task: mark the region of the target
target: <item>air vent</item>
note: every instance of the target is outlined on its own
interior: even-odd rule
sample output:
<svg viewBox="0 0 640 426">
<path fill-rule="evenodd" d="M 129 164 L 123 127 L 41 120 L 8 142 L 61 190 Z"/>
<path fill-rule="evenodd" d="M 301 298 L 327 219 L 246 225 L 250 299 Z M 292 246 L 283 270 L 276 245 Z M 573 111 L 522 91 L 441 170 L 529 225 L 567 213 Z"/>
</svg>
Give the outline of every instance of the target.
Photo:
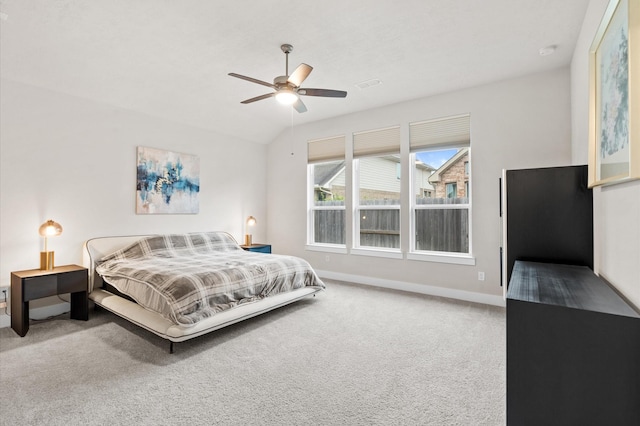
<svg viewBox="0 0 640 426">
<path fill-rule="evenodd" d="M 378 79 L 372 79 L 365 81 L 356 84 L 354 85 L 360 89 L 365 89 L 382 84 L 382 81 Z"/>
<path fill-rule="evenodd" d="M 557 47 L 556 45 L 550 45 L 539 49 L 539 55 L 542 56 L 547 56 L 552 54 L 556 51 Z"/>
</svg>

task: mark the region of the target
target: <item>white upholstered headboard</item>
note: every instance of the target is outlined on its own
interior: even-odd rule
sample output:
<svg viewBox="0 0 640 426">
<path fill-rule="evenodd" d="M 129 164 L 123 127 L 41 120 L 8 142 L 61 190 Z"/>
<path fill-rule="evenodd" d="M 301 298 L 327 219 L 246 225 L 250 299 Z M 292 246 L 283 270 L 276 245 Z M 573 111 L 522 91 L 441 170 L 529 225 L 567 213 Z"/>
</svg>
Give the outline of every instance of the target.
<svg viewBox="0 0 640 426">
<path fill-rule="evenodd" d="M 89 291 L 90 293 L 93 289 L 96 262 L 105 256 L 125 247 L 141 239 L 153 235 L 135 235 L 131 236 L 123 236 L 101 237 L 94 238 L 86 241 L 84 245 L 83 256 L 83 266 L 89 269 Z"/>
</svg>

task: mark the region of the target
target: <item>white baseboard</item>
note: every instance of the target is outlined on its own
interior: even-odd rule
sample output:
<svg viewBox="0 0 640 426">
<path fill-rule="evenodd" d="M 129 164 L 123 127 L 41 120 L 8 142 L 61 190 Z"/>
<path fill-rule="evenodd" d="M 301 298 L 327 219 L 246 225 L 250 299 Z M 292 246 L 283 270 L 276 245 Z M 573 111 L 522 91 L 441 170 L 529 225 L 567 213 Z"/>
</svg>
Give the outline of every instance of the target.
<svg viewBox="0 0 640 426">
<path fill-rule="evenodd" d="M 316 269 L 316 273 L 322 278 L 331 279 L 391 289 L 448 298 L 503 307 L 505 307 L 505 301 L 501 295 L 492 295 L 434 286 L 371 277 L 341 273 Z"/>
</svg>

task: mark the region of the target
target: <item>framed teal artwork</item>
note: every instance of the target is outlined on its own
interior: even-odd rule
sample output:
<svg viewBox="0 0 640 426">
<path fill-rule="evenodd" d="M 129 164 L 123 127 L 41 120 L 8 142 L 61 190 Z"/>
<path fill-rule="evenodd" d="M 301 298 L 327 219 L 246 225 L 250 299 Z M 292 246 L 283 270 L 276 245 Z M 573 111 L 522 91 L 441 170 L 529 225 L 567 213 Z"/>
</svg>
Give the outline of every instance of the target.
<svg viewBox="0 0 640 426">
<path fill-rule="evenodd" d="M 640 0 L 611 0 L 606 10 L 591 47 L 589 55 L 590 69 L 589 144 L 589 187 L 617 183 L 640 178 Z"/>
<path fill-rule="evenodd" d="M 136 214 L 197 214 L 199 210 L 200 174 L 199 156 L 146 147 L 137 147 Z"/>
</svg>

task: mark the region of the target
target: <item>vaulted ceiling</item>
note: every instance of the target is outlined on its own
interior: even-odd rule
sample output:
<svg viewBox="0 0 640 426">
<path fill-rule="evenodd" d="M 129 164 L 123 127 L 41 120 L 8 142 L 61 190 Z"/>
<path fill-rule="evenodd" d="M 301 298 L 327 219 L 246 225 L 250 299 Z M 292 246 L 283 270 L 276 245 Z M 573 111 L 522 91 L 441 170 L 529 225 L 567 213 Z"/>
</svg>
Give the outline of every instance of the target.
<svg viewBox="0 0 640 426">
<path fill-rule="evenodd" d="M 259 143 L 268 143 L 287 127 L 500 80 L 567 66 L 569 65 L 589 0 L 299 0 L 236 0 L 227 2 L 202 0 L 0 0 L 0 77 L 207 129 Z M 270 82 L 285 71 L 285 58 L 279 46 L 285 42 L 295 46 L 290 56 L 290 70 L 303 62 L 315 67 L 303 86 L 348 91 L 347 99 L 303 97 L 309 112 L 299 114 L 271 98 L 243 106 L 239 101 L 270 92 L 269 88 L 230 77 L 230 71 Z M 362 90 L 356 84 L 375 79 L 382 83 Z M 539 49 L 552 45 L 558 47 L 552 55 L 539 55 Z"/>
</svg>

